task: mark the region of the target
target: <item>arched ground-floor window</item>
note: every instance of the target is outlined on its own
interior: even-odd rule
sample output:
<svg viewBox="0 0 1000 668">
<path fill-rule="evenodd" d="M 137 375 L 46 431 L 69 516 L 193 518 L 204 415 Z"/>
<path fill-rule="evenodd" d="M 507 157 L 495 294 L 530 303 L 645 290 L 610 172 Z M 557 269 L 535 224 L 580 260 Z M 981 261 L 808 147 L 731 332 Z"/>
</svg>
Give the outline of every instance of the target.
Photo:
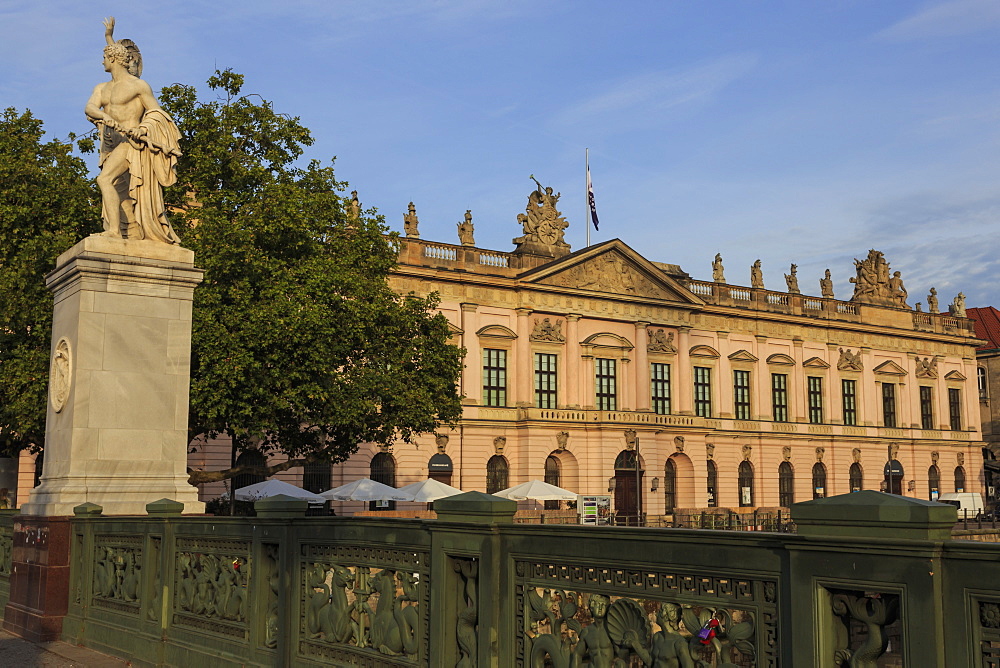
<svg viewBox="0 0 1000 668">
<path fill-rule="evenodd" d="M 303 469 L 303 482 L 302 487 L 308 491 L 315 493 L 319 493 L 331 489 L 331 466 L 329 462 L 315 462 L 304 465 Z"/>
<path fill-rule="evenodd" d="M 718 488 L 717 483 L 718 479 L 717 466 L 713 460 L 707 460 L 707 507 L 718 507 L 718 501 L 717 492 Z"/>
<path fill-rule="evenodd" d="M 856 462 L 851 464 L 849 471 L 849 487 L 851 492 L 861 491 L 863 488 L 863 469 L 859 463 Z"/>
<path fill-rule="evenodd" d="M 664 512 L 669 515 L 675 511 L 677 501 L 676 496 L 677 473 L 675 464 L 672 458 L 667 458 L 664 471 L 664 480 L 663 484 L 665 505 Z"/>
<path fill-rule="evenodd" d="M 812 470 L 813 492 L 813 499 L 824 498 L 827 496 L 827 474 L 825 465 L 821 462 L 816 462 L 813 466 Z"/>
<path fill-rule="evenodd" d="M 390 454 L 386 452 L 380 452 L 373 455 L 370 465 L 370 477 L 373 481 L 381 483 L 392 487 L 396 487 L 396 463 L 394 457 Z M 395 501 L 373 501 L 369 503 L 369 510 L 395 510 Z"/>
<path fill-rule="evenodd" d="M 884 468 L 884 491 L 893 494 L 902 495 L 904 472 L 902 465 L 899 461 L 894 459 L 887 463 Z"/>
<path fill-rule="evenodd" d="M 257 450 L 246 450 L 236 459 L 236 466 L 246 466 L 263 467 L 267 465 L 266 457 L 262 453 Z M 244 487 L 262 482 L 267 478 L 265 476 L 253 473 L 241 473 L 233 478 L 232 485 L 233 490 L 237 490 Z"/>
<path fill-rule="evenodd" d="M 738 474 L 739 502 L 740 507 L 749 507 L 754 505 L 754 473 L 752 464 L 745 460 L 740 463 Z"/>
<path fill-rule="evenodd" d="M 559 459 L 556 456 L 550 455 L 546 459 L 545 463 L 544 478 L 544 482 L 559 487 L 561 486 L 561 468 Z M 549 501 L 544 501 L 544 508 L 548 510 L 558 510 L 561 503 L 557 500 L 551 500 Z"/>
<path fill-rule="evenodd" d="M 507 459 L 501 455 L 494 455 L 487 461 L 487 479 L 486 490 L 487 494 L 493 494 L 509 487 L 509 465 Z"/>
<path fill-rule="evenodd" d="M 794 472 L 790 463 L 786 461 L 780 464 L 778 472 L 779 490 L 779 505 L 783 507 L 790 507 L 794 502 Z"/>
<path fill-rule="evenodd" d="M 937 501 L 940 495 L 940 468 L 935 464 L 928 468 L 928 474 L 929 500 L 933 501 Z"/>
<path fill-rule="evenodd" d="M 964 492 L 966 484 L 966 475 L 963 466 L 958 466 L 955 470 L 955 492 Z"/>
</svg>

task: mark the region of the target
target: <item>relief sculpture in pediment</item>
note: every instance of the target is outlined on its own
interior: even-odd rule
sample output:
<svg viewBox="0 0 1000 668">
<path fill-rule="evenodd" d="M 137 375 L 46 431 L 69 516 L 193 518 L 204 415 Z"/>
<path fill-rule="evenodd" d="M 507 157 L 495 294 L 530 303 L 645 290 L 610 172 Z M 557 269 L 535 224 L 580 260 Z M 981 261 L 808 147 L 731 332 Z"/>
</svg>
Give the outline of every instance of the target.
<svg viewBox="0 0 1000 668">
<path fill-rule="evenodd" d="M 562 286 L 626 295 L 639 295 L 664 298 L 668 296 L 662 289 L 639 272 L 631 263 L 616 253 L 608 253 L 591 261 L 584 263 L 552 277 L 547 281 Z"/>
</svg>

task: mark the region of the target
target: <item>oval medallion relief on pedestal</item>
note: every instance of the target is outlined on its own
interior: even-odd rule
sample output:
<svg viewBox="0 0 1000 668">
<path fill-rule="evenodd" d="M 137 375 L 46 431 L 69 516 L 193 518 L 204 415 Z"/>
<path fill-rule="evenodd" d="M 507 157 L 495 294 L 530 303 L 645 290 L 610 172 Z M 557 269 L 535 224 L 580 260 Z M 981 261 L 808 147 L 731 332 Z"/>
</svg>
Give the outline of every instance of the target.
<svg viewBox="0 0 1000 668">
<path fill-rule="evenodd" d="M 68 398 L 72 382 L 72 370 L 71 347 L 68 339 L 64 337 L 57 342 L 53 354 L 50 375 L 50 400 L 56 413 L 60 412 L 64 407 Z"/>
</svg>

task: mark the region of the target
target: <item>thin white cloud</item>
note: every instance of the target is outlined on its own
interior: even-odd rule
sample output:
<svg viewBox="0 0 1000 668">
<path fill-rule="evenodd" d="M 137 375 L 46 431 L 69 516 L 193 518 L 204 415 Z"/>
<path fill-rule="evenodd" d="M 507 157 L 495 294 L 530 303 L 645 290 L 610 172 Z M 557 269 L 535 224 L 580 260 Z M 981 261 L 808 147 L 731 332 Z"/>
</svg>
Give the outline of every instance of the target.
<svg viewBox="0 0 1000 668">
<path fill-rule="evenodd" d="M 879 32 L 876 37 L 892 41 L 904 41 L 929 38 L 952 37 L 993 29 L 1000 27 L 1000 3 L 995 0 L 951 0 L 947 2 L 931 5 Z"/>
<path fill-rule="evenodd" d="M 558 112 L 551 120 L 553 126 L 571 126 L 616 120 L 616 127 L 626 126 L 631 129 L 648 121 L 656 119 L 669 109 L 704 102 L 714 97 L 717 93 L 752 69 L 757 63 L 756 56 L 748 54 L 735 54 L 680 70 L 669 70 L 640 74 L 606 84 L 601 92 Z"/>
</svg>

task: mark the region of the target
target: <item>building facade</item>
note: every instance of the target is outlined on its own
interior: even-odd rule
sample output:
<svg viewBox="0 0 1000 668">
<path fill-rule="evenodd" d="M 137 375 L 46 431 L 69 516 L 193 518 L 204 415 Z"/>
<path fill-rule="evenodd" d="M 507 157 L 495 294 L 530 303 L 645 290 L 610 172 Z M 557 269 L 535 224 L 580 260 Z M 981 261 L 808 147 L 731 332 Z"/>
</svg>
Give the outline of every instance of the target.
<svg viewBox="0 0 1000 668">
<path fill-rule="evenodd" d="M 974 320 L 976 334 L 983 345 L 976 349 L 977 367 L 977 391 L 979 403 L 982 434 L 985 445 L 983 453 L 985 462 L 985 491 L 987 495 L 987 503 L 995 508 L 1000 498 L 998 491 L 1000 484 L 1000 402 L 996 401 L 1000 398 L 1000 312 L 994 307 L 968 308 L 967 315 Z"/>
<path fill-rule="evenodd" d="M 563 240 L 565 221 L 555 207 L 558 195 L 539 185 L 519 219 L 525 230 L 512 253 L 475 247 L 471 220 L 465 220 L 458 245 L 421 240 L 412 204 L 391 285 L 400 293 L 440 294 L 440 310 L 451 322 L 454 343 L 465 348 L 464 414 L 459 426 L 384 450 L 366 443 L 343 465 L 283 472 L 278 477 L 319 491 L 368 476 L 399 487 L 431 476 L 465 490 L 492 492 L 537 478 L 581 494 L 613 496 L 613 512 L 625 517 L 669 515 L 694 509 L 784 507 L 800 501 L 870 488 L 928 500 L 953 491 L 985 491 L 976 331 L 964 313 L 937 313 L 936 299 L 927 313 L 909 308 L 899 272 L 890 277 L 888 264 L 877 250 L 856 263 L 855 291 L 850 300 L 836 300 L 829 275 L 820 280 L 821 297 L 801 294 L 794 264 L 783 292 L 764 288 L 759 261 L 750 268 L 750 287 L 727 283 L 721 256 L 713 264 L 713 281 L 694 280 L 677 266 L 649 260 L 618 239 L 573 252 Z M 228 442 L 193 446 L 189 465 L 201 469 L 223 469 L 231 463 Z M 218 497 L 226 488 L 220 483 L 202 486 L 202 500 Z M 30 461 L 22 461 L 22 480 L 35 471 Z"/>
<path fill-rule="evenodd" d="M 455 341 L 468 350 L 462 386 L 466 407 L 461 425 L 436 442 L 454 463 L 453 485 L 490 492 L 537 477 L 584 494 L 612 494 L 617 514 L 668 514 L 680 508 L 787 506 L 794 502 L 863 489 L 880 489 L 918 498 L 936 498 L 938 493 L 982 490 L 983 478 L 974 330 L 970 320 L 948 314 L 916 312 L 896 304 L 847 301 L 727 284 L 719 271 L 714 282 L 692 280 L 675 266 L 650 261 L 617 239 L 558 257 L 491 251 L 406 238 L 392 283 L 399 292 L 440 293 L 440 308 L 453 325 Z M 399 484 L 425 477 L 436 439 L 429 435 L 418 447 L 401 446 L 390 454 L 363 448 L 335 476 L 346 482 L 368 472 L 373 458 L 392 456 Z"/>
</svg>

